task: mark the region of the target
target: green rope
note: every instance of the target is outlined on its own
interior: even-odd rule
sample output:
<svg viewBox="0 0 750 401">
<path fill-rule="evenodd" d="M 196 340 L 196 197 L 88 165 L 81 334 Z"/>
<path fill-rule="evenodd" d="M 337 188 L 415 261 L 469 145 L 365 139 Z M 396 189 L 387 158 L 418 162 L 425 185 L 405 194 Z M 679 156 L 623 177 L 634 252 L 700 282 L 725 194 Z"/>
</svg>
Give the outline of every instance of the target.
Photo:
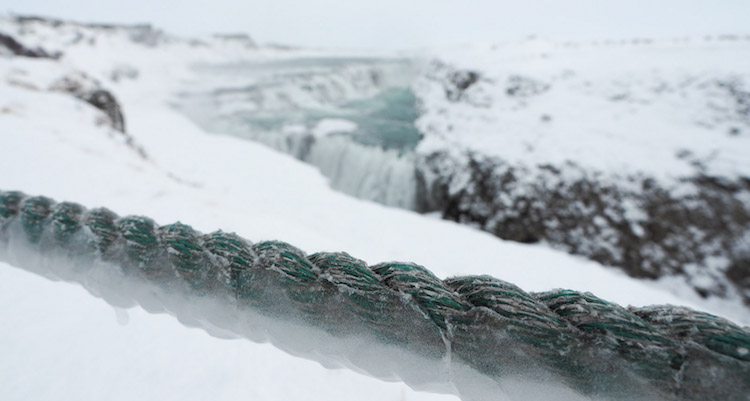
<svg viewBox="0 0 750 401">
<path fill-rule="evenodd" d="M 437 359 L 449 352 L 454 358 L 488 376 L 501 379 L 504 375 L 542 369 L 564 379 L 571 387 L 589 395 L 635 391 L 627 386 L 639 385 L 667 399 L 747 399 L 750 392 L 750 332 L 722 318 L 680 307 L 660 306 L 627 309 L 588 294 L 564 289 L 530 294 L 512 284 L 489 276 L 466 276 L 441 280 L 424 267 L 411 263 L 383 263 L 372 266 L 348 254 L 323 252 L 310 255 L 285 242 L 269 241 L 253 244 L 237 235 L 220 231 L 204 235 L 181 223 L 159 226 L 149 218 L 138 216 L 119 217 L 107 209 L 88 209 L 71 202 L 58 203 L 46 197 L 27 197 L 20 192 L 0 192 L 0 255 L 19 240 L 42 255 L 63 252 L 119 265 L 123 273 L 170 289 L 179 286 L 194 296 L 221 296 L 242 308 L 250 308 L 273 317 L 301 320 L 339 336 L 363 331 L 382 342 Z M 711 380 L 720 380 L 727 385 L 718 385 Z"/>
<path fill-rule="evenodd" d="M 11 191 L 9 192 L 0 192 L 0 223 L 4 223 L 5 221 L 10 219 L 14 217 L 18 214 L 20 202 L 22 201 L 25 196 L 23 193 L 15 191 Z"/>
<path fill-rule="evenodd" d="M 39 243 L 44 228 L 43 221 L 50 215 L 52 206 L 54 202 L 53 200 L 45 197 L 33 197 L 27 199 L 21 203 L 20 209 L 21 222 L 26 233 L 28 239 L 32 244 Z"/>
<path fill-rule="evenodd" d="M 248 243 L 240 237 L 234 234 L 218 231 L 213 233 L 203 236 L 203 246 L 209 254 L 211 259 L 218 270 L 216 279 L 221 285 L 232 293 L 246 293 L 249 289 L 242 286 L 243 276 L 243 272 L 247 272 L 253 267 L 255 256 L 252 252 Z"/>
<path fill-rule="evenodd" d="M 58 245 L 64 245 L 68 243 L 73 235 L 80 229 L 81 221 L 80 223 L 81 216 L 84 212 L 84 208 L 78 204 L 67 202 L 56 204 L 50 217 L 54 240 L 57 241 Z"/>
<path fill-rule="evenodd" d="M 125 251 L 132 265 L 145 273 L 152 275 L 156 274 L 160 272 L 159 265 L 155 263 L 156 256 L 159 251 L 159 245 L 156 230 L 156 226 L 153 220 L 145 217 L 137 216 L 128 216 L 121 219 L 117 220 L 116 225 L 117 229 L 124 240 Z"/>
<path fill-rule="evenodd" d="M 158 234 L 163 240 L 169 260 L 174 267 L 176 275 L 186 281 L 189 285 L 195 289 L 208 289 L 206 284 L 209 276 L 207 256 L 200 243 L 197 234 L 190 226 L 179 223 L 164 226 L 159 228 Z"/>
<path fill-rule="evenodd" d="M 82 223 L 92 234 L 89 239 L 89 245 L 93 246 L 99 253 L 103 254 L 117 239 L 119 235 L 115 221 L 117 220 L 118 216 L 109 210 L 104 208 L 98 208 L 89 211 L 83 215 Z"/>
<path fill-rule="evenodd" d="M 538 299 L 543 302 L 554 312 L 585 333 L 590 335 L 600 348 L 607 348 L 629 362 L 634 372 L 642 377 L 647 378 L 661 388 L 668 388 L 676 386 L 680 368 L 684 361 L 682 353 L 676 343 L 632 313 L 618 305 L 602 300 L 590 293 L 582 293 L 574 291 L 554 291 L 538 294 Z"/>
<path fill-rule="evenodd" d="M 23 193 L 15 191 L 5 192 L 0 191 L 0 240 L 3 243 L 7 243 L 8 239 L 8 232 L 7 227 L 14 218 L 19 214 L 20 202 L 24 199 L 25 195 Z"/>
<path fill-rule="evenodd" d="M 366 321 L 378 321 L 380 316 L 386 311 L 387 303 L 377 297 L 382 291 L 382 285 L 376 275 L 370 269 L 365 262 L 354 258 L 345 253 L 317 253 L 309 256 L 310 262 L 321 269 L 321 278 L 330 283 L 345 297 L 356 306 L 354 312 Z"/>
<path fill-rule="evenodd" d="M 750 338 L 747 331 L 711 314 L 694 311 L 688 308 L 671 306 L 652 306 L 644 308 L 631 308 L 635 314 L 671 337 L 692 341 L 720 354 L 743 361 L 750 362 Z"/>
<path fill-rule="evenodd" d="M 446 287 L 443 282 L 422 266 L 410 263 L 383 263 L 373 267 L 374 271 L 381 276 L 384 283 L 396 291 L 410 295 L 415 301 L 441 329 L 447 329 L 447 317 L 453 315 L 457 312 L 469 311 L 470 306 Z"/>
</svg>

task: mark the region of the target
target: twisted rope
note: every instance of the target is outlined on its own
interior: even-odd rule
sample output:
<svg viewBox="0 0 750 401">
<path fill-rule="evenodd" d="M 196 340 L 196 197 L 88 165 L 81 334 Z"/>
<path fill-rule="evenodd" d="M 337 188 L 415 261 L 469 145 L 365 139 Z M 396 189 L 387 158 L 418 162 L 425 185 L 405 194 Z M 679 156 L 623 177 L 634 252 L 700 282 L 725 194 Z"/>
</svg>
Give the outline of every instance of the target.
<svg viewBox="0 0 750 401">
<path fill-rule="evenodd" d="M 564 289 L 529 294 L 516 286 L 490 276 L 464 276 L 441 280 L 424 267 L 411 263 L 383 263 L 372 266 L 346 253 L 315 253 L 309 256 L 295 246 L 279 241 L 265 241 L 254 244 L 234 234 L 218 231 L 204 235 L 181 223 L 159 226 L 151 219 L 139 216 L 120 217 L 105 208 L 87 210 L 78 204 L 67 202 L 56 203 L 50 198 L 0 191 L 0 257 L 7 257 L 12 244 L 19 241 L 40 255 L 65 255 L 79 262 L 77 268 L 84 270 L 98 260 L 120 267 L 122 274 L 195 296 L 224 296 L 240 308 L 249 308 L 277 318 L 296 318 L 339 337 L 364 332 L 383 343 L 398 346 L 410 352 L 440 360 L 449 352 L 452 361 L 460 362 L 493 379 L 542 368 L 583 394 L 629 398 L 621 395 L 656 394 L 663 399 L 688 400 L 750 400 L 750 332 L 722 318 L 685 308 L 666 305 L 627 309 L 589 294 Z"/>
</svg>

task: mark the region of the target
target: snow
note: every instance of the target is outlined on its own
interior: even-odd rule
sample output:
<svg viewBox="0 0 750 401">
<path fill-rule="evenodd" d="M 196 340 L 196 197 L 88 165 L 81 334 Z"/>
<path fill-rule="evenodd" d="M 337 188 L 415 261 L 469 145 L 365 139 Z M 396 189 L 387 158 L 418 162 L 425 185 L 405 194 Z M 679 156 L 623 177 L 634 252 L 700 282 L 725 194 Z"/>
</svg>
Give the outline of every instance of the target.
<svg viewBox="0 0 750 401">
<path fill-rule="evenodd" d="M 0 188 L 83 203 L 87 207 L 106 206 L 121 215 L 136 214 L 148 215 L 163 224 L 180 220 L 204 232 L 221 228 L 252 240 L 283 239 L 309 252 L 343 250 L 370 263 L 393 260 L 411 261 L 424 265 L 441 277 L 462 274 L 489 274 L 514 283 L 531 292 L 560 287 L 592 291 L 595 295 L 624 305 L 681 304 L 712 312 L 748 325 L 750 315 L 743 307 L 720 300 L 705 301 L 688 292 L 677 296 L 657 285 L 634 280 L 615 270 L 544 247 L 505 242 L 472 228 L 353 198 L 332 190 L 317 169 L 256 143 L 225 136 L 210 135 L 167 105 L 182 79 L 190 79 L 189 63 L 201 58 L 251 57 L 275 50 L 246 49 L 240 54 L 235 47 L 195 47 L 183 42 L 163 43 L 158 51 L 112 33 L 96 37 L 96 45 L 69 45 L 64 34 L 35 35 L 49 48 L 64 47 L 65 55 L 61 62 L 0 57 Z M 138 308 L 128 309 L 128 318 L 77 286 L 48 280 L 0 263 L 0 319 L 6 329 L 0 331 L 0 385 L 5 400 L 38 399 L 199 399 L 308 400 L 321 399 L 424 400 L 457 399 L 451 396 L 415 392 L 401 383 L 388 383 L 346 370 L 330 370 L 317 363 L 289 355 L 267 344 L 214 338 L 201 331 L 186 329 L 169 315 L 151 315 Z M 71 96 L 46 90 L 53 81 L 77 68 L 103 81 L 122 103 L 129 132 L 146 151 L 149 159 L 143 158 L 107 126 L 95 125 L 100 112 Z M 137 78 L 112 81 L 107 78 L 124 64 L 138 71 Z M 518 394 L 530 389 L 507 384 L 507 392 Z M 734 157 L 744 149 L 742 144 L 726 157 Z M 7 29 L 9 22 L 0 20 L 0 28 Z M 580 154 L 599 150 L 593 145 Z"/>
<path fill-rule="evenodd" d="M 403 155 L 396 149 L 386 150 L 376 147 L 362 145 L 344 137 L 334 137 L 316 141 L 305 160 L 317 168 L 328 180 L 331 188 L 356 197 L 389 206 L 398 207 L 410 210 L 415 210 L 416 188 L 416 180 L 414 168 L 414 158 L 409 155 Z"/>
<path fill-rule="evenodd" d="M 0 332 L 3 359 L 0 363 L 0 384 L 4 400 L 70 400 L 95 399 L 120 400 L 152 399 L 169 400 L 306 400 L 337 399 L 388 400 L 452 400 L 453 396 L 415 392 L 401 383 L 382 382 L 347 370 L 323 368 L 316 363 L 280 352 L 269 344 L 260 344 L 244 340 L 219 340 L 199 330 L 187 329 L 170 316 L 149 314 L 139 308 L 116 312 L 110 306 L 75 285 L 47 280 L 0 262 L 0 300 L 5 307 L 2 311 L 3 328 Z M 123 313 L 127 313 L 127 323 L 118 322 Z"/>
<path fill-rule="evenodd" d="M 750 151 L 750 121 L 739 113 L 739 105 L 724 85 L 729 84 L 747 92 L 750 67 L 750 41 L 737 38 L 723 41 L 692 40 L 614 41 L 599 43 L 563 43 L 539 39 L 435 50 L 432 55 L 441 62 L 414 84 L 415 90 L 424 103 L 418 126 L 426 135 L 418 150 L 427 153 L 434 149 L 471 149 L 502 158 L 511 164 L 532 167 L 542 163 L 562 165 L 569 161 L 609 176 L 645 174 L 662 180 L 694 175 L 697 163 L 704 165 L 707 174 L 734 177 L 749 174 L 750 164 L 746 156 Z M 469 70 L 479 73 L 479 80 L 465 90 L 458 101 L 450 101 L 444 94 L 444 75 L 457 71 Z"/>
<path fill-rule="evenodd" d="M 354 131 L 358 128 L 357 124 L 351 121 L 343 119 L 326 118 L 319 121 L 313 129 L 312 132 L 315 137 L 324 137 L 336 133 L 349 133 Z"/>
</svg>

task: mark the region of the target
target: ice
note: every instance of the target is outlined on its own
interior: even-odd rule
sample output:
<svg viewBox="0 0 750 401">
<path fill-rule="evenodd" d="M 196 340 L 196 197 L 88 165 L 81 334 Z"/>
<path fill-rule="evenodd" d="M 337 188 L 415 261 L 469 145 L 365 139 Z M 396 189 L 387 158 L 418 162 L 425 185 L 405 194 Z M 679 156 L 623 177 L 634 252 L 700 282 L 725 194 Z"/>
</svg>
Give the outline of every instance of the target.
<svg viewBox="0 0 750 401">
<path fill-rule="evenodd" d="M 343 137 L 334 137 L 316 141 L 311 147 L 308 155 L 305 160 L 320 169 L 321 173 L 329 179 L 331 187 L 342 192 L 362 199 L 374 201 L 389 206 L 393 206 L 411 210 L 416 209 L 416 194 L 417 186 L 415 172 L 415 157 L 411 154 L 403 154 L 396 150 L 388 150 L 362 145 Z"/>
<path fill-rule="evenodd" d="M 408 87 L 417 68 L 413 61 L 389 58 L 356 58 L 331 55 L 305 58 L 285 57 L 272 61 L 237 64 L 205 63 L 194 68 L 201 90 L 196 90 L 191 82 L 185 90 L 188 95 L 174 101 L 177 107 L 207 130 L 255 140 L 316 166 L 329 181 L 331 187 L 346 194 L 387 205 L 412 210 L 416 209 L 416 158 L 412 151 L 418 142 L 419 134 L 413 124 L 418 116 L 417 101 Z"/>
<path fill-rule="evenodd" d="M 327 136 L 331 134 L 340 133 L 349 133 L 354 131 L 358 128 L 357 124 L 351 121 L 343 119 L 336 119 L 329 118 L 318 121 L 312 131 L 314 137 L 318 138 Z"/>
</svg>

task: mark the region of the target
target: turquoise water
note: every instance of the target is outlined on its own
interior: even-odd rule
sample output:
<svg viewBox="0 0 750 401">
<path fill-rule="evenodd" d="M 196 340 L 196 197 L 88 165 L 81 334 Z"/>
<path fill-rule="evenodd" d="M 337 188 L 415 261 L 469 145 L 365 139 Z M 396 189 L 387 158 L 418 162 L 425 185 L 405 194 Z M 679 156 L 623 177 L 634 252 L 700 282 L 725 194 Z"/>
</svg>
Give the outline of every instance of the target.
<svg viewBox="0 0 750 401">
<path fill-rule="evenodd" d="M 391 88 L 370 99 L 353 102 L 343 107 L 352 112 L 351 120 L 358 124 L 359 128 L 353 135 L 354 140 L 364 144 L 379 146 L 388 149 L 413 149 L 420 140 L 420 134 L 413 124 L 419 116 L 416 96 L 407 88 Z"/>
<path fill-rule="evenodd" d="M 243 125 L 251 136 L 257 133 L 286 135 L 284 128 L 290 125 L 304 125 L 308 131 L 313 129 L 320 120 L 330 118 L 350 120 L 359 127 L 355 132 L 331 134 L 345 136 L 362 145 L 405 151 L 414 150 L 421 137 L 413 123 L 419 116 L 417 99 L 409 87 L 413 72 L 413 64 L 407 59 L 384 59 L 361 57 L 300 57 L 233 64 L 196 66 L 206 80 L 215 82 L 214 90 L 208 92 L 204 108 L 214 109 L 225 124 L 241 129 Z M 235 109 L 233 113 L 220 112 L 222 108 Z M 368 98 L 361 97 L 367 93 L 376 93 Z"/>
<path fill-rule="evenodd" d="M 412 210 L 416 208 L 416 182 L 414 149 L 422 137 L 414 124 L 419 116 L 418 100 L 409 87 L 416 76 L 416 64 L 411 60 L 332 57 L 309 57 L 214 65 L 196 66 L 197 77 L 184 92 L 178 95 L 176 105 L 190 118 L 208 131 L 256 141 L 316 166 L 328 180 L 332 188 L 359 198 Z M 353 122 L 357 126 L 353 131 L 329 133 L 326 137 L 314 136 L 321 120 L 339 119 Z"/>
<path fill-rule="evenodd" d="M 222 65 L 211 64 L 195 65 L 194 69 L 212 73 L 223 70 L 223 72 L 236 72 L 237 70 L 250 71 L 287 70 L 298 69 L 309 70 L 322 67 L 335 67 L 346 66 L 354 64 L 375 65 L 379 65 L 391 63 L 395 64 L 409 62 L 405 59 L 386 59 L 374 57 L 319 57 L 311 56 L 309 57 L 299 57 L 274 60 L 255 61 L 250 63 L 246 62 L 224 64 Z"/>
<path fill-rule="evenodd" d="M 303 124 L 309 127 L 314 127 L 318 121 L 328 118 L 347 119 L 357 124 L 358 129 L 353 132 L 335 134 L 349 137 L 356 142 L 370 146 L 376 146 L 386 149 L 411 150 L 415 148 L 420 139 L 420 134 L 413 124 L 419 116 L 416 98 L 410 89 L 395 87 L 386 89 L 374 97 L 343 104 L 333 109 L 323 110 L 316 109 L 308 110 L 300 109 L 289 111 L 270 113 L 266 112 L 256 113 L 248 112 L 241 115 L 240 119 L 252 129 L 266 131 L 281 131 L 285 125 L 294 124 Z"/>
</svg>

